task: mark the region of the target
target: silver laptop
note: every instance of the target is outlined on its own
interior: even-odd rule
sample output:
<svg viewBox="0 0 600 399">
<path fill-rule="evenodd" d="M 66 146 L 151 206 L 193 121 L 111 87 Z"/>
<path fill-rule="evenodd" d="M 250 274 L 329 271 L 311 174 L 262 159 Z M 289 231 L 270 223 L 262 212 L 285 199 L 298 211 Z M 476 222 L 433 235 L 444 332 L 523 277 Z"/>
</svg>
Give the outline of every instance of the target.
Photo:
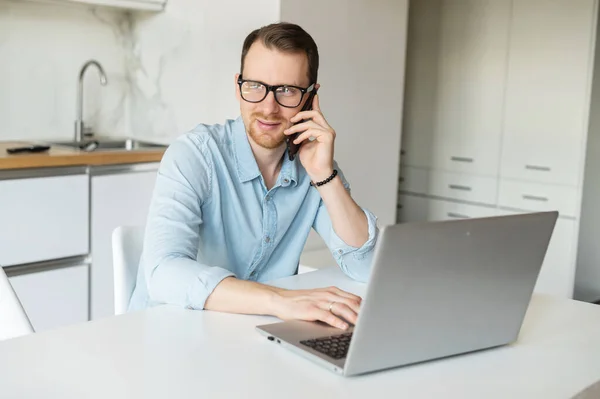
<svg viewBox="0 0 600 399">
<path fill-rule="evenodd" d="M 375 250 L 371 273 L 356 325 L 345 332 L 319 322 L 290 321 L 258 326 L 257 330 L 271 341 L 290 349 L 338 373 L 349 376 L 500 346 L 516 341 L 558 216 L 557 211 L 449 221 L 398 224 L 384 227 L 381 231 Z"/>
</svg>

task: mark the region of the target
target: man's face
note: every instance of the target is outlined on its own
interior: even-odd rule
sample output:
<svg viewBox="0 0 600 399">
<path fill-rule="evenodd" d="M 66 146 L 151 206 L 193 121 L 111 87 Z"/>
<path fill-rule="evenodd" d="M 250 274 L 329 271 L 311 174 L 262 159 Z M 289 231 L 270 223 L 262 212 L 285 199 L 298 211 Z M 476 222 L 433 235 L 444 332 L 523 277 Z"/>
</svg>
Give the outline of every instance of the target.
<svg viewBox="0 0 600 399">
<path fill-rule="evenodd" d="M 274 49 L 267 49 L 259 39 L 250 48 L 245 58 L 243 75 L 244 79 L 259 81 L 269 85 L 292 85 L 304 88 L 308 87 L 310 83 L 308 77 L 308 60 L 305 53 L 284 53 Z M 235 76 L 236 95 L 240 103 L 241 115 L 247 131 L 253 141 L 263 148 L 272 149 L 279 147 L 285 142 L 284 130 L 291 125 L 290 119 L 298 113 L 306 99 L 307 95 L 304 95 L 300 104 L 294 108 L 283 107 L 275 100 L 273 92 L 269 92 L 267 96 L 263 101 L 256 103 L 250 103 L 241 98 L 239 85 L 237 83 L 238 75 Z"/>
</svg>

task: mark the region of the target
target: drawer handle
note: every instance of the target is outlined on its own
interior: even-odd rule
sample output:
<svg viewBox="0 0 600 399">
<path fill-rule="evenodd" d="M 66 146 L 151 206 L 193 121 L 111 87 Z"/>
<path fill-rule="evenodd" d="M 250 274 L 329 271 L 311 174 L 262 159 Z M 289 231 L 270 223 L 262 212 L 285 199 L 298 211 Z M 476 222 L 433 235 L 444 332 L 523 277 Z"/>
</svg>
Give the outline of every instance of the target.
<svg viewBox="0 0 600 399">
<path fill-rule="evenodd" d="M 453 156 L 452 155 L 451 160 L 457 162 L 471 163 L 475 160 L 473 158 L 465 157 L 461 157 Z"/>
<path fill-rule="evenodd" d="M 528 195 L 524 195 L 521 197 L 526 200 L 530 200 L 542 202 L 547 202 L 548 200 L 548 198 L 539 196 Z"/>
<path fill-rule="evenodd" d="M 452 212 L 448 212 L 447 215 L 448 217 L 452 218 L 469 219 L 470 217 L 466 215 L 461 214 Z"/>
<path fill-rule="evenodd" d="M 405 178 L 404 180 L 404 177 L 400 177 L 399 180 L 400 183 L 404 182 Z"/>
<path fill-rule="evenodd" d="M 448 187 L 451 189 L 456 190 L 466 191 L 470 191 L 472 190 L 471 187 L 459 185 L 450 184 Z"/>
<path fill-rule="evenodd" d="M 406 153 L 407 152 L 403 149 L 401 149 L 401 153 L 400 151 L 401 155 L 405 155 Z"/>
<path fill-rule="evenodd" d="M 529 170 L 541 171 L 545 171 L 547 172 L 551 171 L 551 168 L 546 166 L 534 165 L 525 165 L 525 168 Z"/>
</svg>

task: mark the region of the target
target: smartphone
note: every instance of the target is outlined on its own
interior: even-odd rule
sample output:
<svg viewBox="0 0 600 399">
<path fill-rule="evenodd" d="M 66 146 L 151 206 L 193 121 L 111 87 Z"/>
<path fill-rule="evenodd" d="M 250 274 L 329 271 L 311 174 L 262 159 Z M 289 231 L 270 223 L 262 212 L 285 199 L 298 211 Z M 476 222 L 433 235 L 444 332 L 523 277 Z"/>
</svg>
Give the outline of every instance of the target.
<svg viewBox="0 0 600 399">
<path fill-rule="evenodd" d="M 29 146 L 19 147 L 15 147 L 6 149 L 6 151 L 10 154 L 16 154 L 25 152 L 32 153 L 44 152 L 50 149 L 50 146 L 44 145 L 31 145 Z"/>
<path fill-rule="evenodd" d="M 287 141 L 288 155 L 290 160 L 293 161 L 298 151 L 301 144 L 295 144 L 293 141 L 303 132 L 299 132 L 291 135 L 287 137 Z M 305 111 L 312 110 L 312 106 L 314 98 L 317 92 L 316 88 L 310 92 L 305 103 L 300 112 Z M 293 124 L 294 125 L 307 121 L 303 119 Z"/>
</svg>

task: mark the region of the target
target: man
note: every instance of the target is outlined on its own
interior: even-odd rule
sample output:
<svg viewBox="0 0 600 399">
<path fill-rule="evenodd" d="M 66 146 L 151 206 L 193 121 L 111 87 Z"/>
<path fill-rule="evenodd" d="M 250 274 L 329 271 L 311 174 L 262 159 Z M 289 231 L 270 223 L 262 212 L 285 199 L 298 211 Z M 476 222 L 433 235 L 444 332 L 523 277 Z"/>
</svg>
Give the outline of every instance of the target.
<svg viewBox="0 0 600 399">
<path fill-rule="evenodd" d="M 161 303 L 169 303 L 193 309 L 207 309 L 225 312 L 274 315 L 282 319 L 318 320 L 343 329 L 356 322 L 361 298 L 333 287 L 310 290 L 283 290 L 259 283 L 296 274 L 301 252 L 312 227 L 322 236 L 344 273 L 357 280 L 366 282 L 378 232 L 374 215 L 357 205 L 350 196 L 349 186 L 334 160 L 335 131 L 328 124 L 320 110 L 318 96 L 314 97 L 311 111 L 299 112 L 311 91 L 317 89 L 318 52 L 315 42 L 303 29 L 294 24 L 278 23 L 253 31 L 244 41 L 240 73 L 235 76 L 236 95 L 240 103 L 241 117 L 221 125 L 201 125 L 177 140 L 166 151 L 159 170 L 147 224 L 143 251 L 136 288 L 131 299 L 130 311 Z M 295 142 L 301 144 L 297 158 L 289 159 L 285 137 L 301 132 Z"/>
</svg>

